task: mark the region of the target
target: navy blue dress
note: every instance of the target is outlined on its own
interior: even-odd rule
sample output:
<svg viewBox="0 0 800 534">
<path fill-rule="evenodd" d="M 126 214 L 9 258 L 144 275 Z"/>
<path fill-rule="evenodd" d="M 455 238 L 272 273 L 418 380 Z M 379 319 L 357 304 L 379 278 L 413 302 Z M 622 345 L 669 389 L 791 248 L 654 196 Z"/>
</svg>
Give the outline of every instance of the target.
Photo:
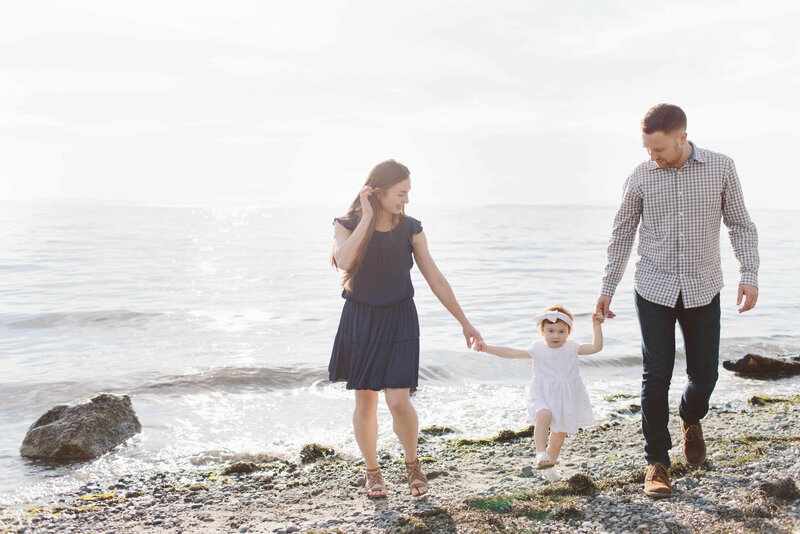
<svg viewBox="0 0 800 534">
<path fill-rule="evenodd" d="M 345 301 L 329 364 L 329 380 L 334 381 L 347 381 L 347 389 L 415 388 L 418 384 L 419 356 L 419 326 L 410 271 L 413 265 L 413 236 L 423 231 L 421 222 L 411 217 L 403 216 L 393 230 L 386 232 L 375 231 L 368 245 L 359 271 L 351 281 L 352 291 L 343 290 L 342 295 Z M 357 224 L 347 218 L 338 218 L 334 220 L 352 232 Z"/>
</svg>

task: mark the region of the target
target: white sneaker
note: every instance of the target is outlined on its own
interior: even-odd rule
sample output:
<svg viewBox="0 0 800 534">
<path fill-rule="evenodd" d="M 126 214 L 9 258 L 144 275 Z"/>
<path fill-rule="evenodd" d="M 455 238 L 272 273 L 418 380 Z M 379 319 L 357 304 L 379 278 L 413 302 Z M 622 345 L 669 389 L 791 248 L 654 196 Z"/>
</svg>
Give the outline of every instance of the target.
<svg viewBox="0 0 800 534">
<path fill-rule="evenodd" d="M 554 468 L 549 468 L 542 471 L 542 475 L 544 479 L 551 483 L 560 481 L 562 477 L 558 471 Z"/>
<path fill-rule="evenodd" d="M 549 455 L 546 451 L 542 451 L 536 454 L 536 460 L 537 464 L 536 469 L 539 470 L 548 469 L 553 467 L 554 463 Z"/>
</svg>

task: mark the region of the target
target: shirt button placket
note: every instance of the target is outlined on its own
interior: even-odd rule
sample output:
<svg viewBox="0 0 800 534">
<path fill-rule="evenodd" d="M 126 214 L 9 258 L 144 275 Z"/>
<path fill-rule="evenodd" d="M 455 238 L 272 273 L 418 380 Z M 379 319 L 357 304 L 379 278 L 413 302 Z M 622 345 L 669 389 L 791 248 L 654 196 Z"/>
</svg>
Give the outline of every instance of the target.
<svg viewBox="0 0 800 534">
<path fill-rule="evenodd" d="M 685 274 L 685 242 L 684 235 L 686 204 L 684 192 L 686 188 L 684 176 L 680 169 L 676 173 L 677 200 L 678 214 L 677 222 L 678 244 L 678 277 L 682 279 Z"/>
</svg>

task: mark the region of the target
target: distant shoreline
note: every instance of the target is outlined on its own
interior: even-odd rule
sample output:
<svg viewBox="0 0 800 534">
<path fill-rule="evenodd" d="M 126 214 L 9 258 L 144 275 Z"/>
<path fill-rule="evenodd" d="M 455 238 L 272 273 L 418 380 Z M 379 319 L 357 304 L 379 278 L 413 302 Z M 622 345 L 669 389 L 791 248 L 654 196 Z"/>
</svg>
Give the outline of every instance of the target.
<svg viewBox="0 0 800 534">
<path fill-rule="evenodd" d="M 145 201 L 63 196 L 65 197 L 30 197 L 11 199 L 0 199 L 0 205 L 7 206 L 19 205 L 109 207 L 154 208 L 195 209 L 224 209 L 228 208 L 245 209 L 310 209 L 323 210 L 333 216 L 343 212 L 352 198 L 345 199 L 340 203 L 294 202 L 256 201 L 249 198 L 188 202 L 160 201 Z M 483 204 L 467 203 L 451 203 L 444 210 L 454 210 L 472 208 L 503 208 L 578 209 L 617 210 L 619 205 L 613 204 L 538 204 L 516 203 L 487 203 Z M 753 213 L 766 212 L 800 212 L 800 208 L 778 208 L 763 206 L 753 206 L 748 209 Z M 412 214 L 417 210 L 442 209 L 441 204 L 414 202 L 407 210 Z"/>
</svg>

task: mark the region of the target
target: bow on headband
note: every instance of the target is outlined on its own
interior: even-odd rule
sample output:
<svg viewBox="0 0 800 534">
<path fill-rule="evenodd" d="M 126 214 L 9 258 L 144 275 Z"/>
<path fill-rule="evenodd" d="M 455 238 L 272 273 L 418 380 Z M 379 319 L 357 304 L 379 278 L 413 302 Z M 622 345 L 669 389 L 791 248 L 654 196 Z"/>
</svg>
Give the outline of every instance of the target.
<svg viewBox="0 0 800 534">
<path fill-rule="evenodd" d="M 533 319 L 537 326 L 546 320 L 552 323 L 556 323 L 560 319 L 571 327 L 572 327 L 572 319 L 567 315 L 562 312 L 555 310 L 550 310 L 545 312 L 534 317 Z"/>
</svg>

